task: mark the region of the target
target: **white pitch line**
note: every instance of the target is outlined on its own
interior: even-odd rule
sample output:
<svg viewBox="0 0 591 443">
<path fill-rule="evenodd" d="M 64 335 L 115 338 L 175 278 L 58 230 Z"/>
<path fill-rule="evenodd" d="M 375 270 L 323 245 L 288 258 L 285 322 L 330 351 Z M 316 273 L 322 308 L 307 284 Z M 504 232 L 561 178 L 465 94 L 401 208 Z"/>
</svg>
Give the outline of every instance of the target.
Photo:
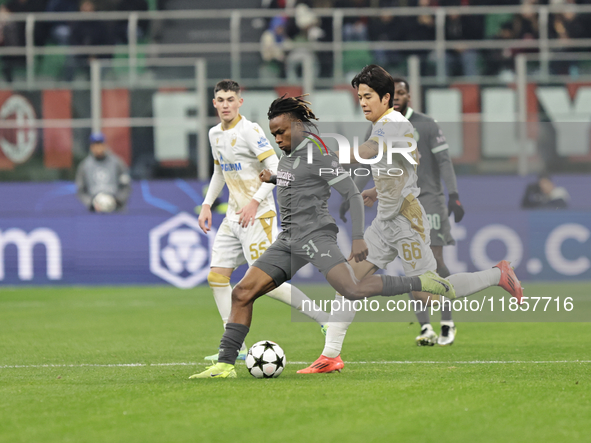
<svg viewBox="0 0 591 443">
<path fill-rule="evenodd" d="M 468 365 L 473 364 L 568 364 L 573 363 L 586 364 L 591 363 L 591 360 L 582 360 L 540 361 L 480 361 L 477 360 L 473 361 L 355 361 L 346 361 L 345 364 L 364 364 L 387 365 L 422 364 L 464 364 Z M 139 363 L 117 364 L 53 364 L 31 365 L 8 365 L 0 366 L 0 369 L 15 369 L 38 368 L 71 368 L 94 367 L 154 367 L 177 366 L 192 366 L 210 364 L 205 362 L 179 362 L 177 363 Z M 288 361 L 287 364 L 306 365 L 312 364 L 310 362 L 292 361 Z"/>
</svg>

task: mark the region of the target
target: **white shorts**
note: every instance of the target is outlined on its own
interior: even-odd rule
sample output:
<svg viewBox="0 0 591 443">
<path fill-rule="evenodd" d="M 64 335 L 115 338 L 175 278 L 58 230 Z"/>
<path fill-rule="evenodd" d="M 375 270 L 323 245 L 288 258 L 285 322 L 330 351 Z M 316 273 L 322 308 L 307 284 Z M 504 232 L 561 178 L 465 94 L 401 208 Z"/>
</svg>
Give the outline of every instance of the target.
<svg viewBox="0 0 591 443">
<path fill-rule="evenodd" d="M 212 249 L 212 254 L 211 267 L 229 268 L 234 269 L 243 264 L 248 263 L 249 266 L 260 257 L 276 238 L 278 234 L 278 229 L 275 216 L 268 218 L 254 219 L 254 224 L 244 228 L 236 221 L 230 221 L 225 217 L 217 232 Z"/>
<path fill-rule="evenodd" d="M 380 220 L 376 218 L 365 232 L 364 238 L 369 250 L 367 261 L 383 269 L 398 256 L 400 256 L 406 276 L 417 276 L 429 271 L 436 271 L 437 265 L 430 246 L 430 236 L 428 223 L 424 223 L 424 232 L 414 229 L 409 220 L 403 216 L 399 215 L 394 220 Z M 428 221 L 423 210 L 423 220 Z"/>
</svg>

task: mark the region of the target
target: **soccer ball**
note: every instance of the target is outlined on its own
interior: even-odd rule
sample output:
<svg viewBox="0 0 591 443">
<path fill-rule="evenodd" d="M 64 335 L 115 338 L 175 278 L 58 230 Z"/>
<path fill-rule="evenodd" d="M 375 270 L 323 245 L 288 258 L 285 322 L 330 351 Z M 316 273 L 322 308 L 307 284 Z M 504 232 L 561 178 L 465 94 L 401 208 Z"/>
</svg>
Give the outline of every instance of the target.
<svg viewBox="0 0 591 443">
<path fill-rule="evenodd" d="M 256 343 L 249 349 L 245 362 L 250 374 L 257 378 L 276 378 L 282 373 L 286 363 L 285 353 L 280 346 L 273 342 L 268 340 L 264 340 Z"/>
<path fill-rule="evenodd" d="M 113 212 L 116 208 L 116 200 L 112 195 L 101 192 L 93 198 L 93 203 L 96 209 L 100 212 Z"/>
</svg>

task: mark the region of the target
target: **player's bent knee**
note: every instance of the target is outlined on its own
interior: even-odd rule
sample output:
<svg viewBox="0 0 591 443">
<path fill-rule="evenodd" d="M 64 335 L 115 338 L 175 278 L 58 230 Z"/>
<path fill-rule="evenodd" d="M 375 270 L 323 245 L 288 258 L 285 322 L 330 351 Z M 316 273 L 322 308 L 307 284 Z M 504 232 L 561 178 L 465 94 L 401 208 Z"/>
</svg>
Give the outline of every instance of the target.
<svg viewBox="0 0 591 443">
<path fill-rule="evenodd" d="M 211 271 L 210 271 L 207 277 L 207 280 L 210 287 L 217 287 L 228 286 L 230 282 L 230 277 L 225 276 L 221 274 Z"/>
<path fill-rule="evenodd" d="M 252 289 L 240 283 L 238 283 L 232 291 L 232 304 L 237 303 L 241 305 L 246 305 L 254 299 L 255 293 Z"/>
<path fill-rule="evenodd" d="M 346 298 L 351 300 L 355 300 L 367 297 L 367 295 L 363 289 L 360 285 L 357 285 L 349 287 L 343 289 L 340 293 L 342 296 Z"/>
</svg>

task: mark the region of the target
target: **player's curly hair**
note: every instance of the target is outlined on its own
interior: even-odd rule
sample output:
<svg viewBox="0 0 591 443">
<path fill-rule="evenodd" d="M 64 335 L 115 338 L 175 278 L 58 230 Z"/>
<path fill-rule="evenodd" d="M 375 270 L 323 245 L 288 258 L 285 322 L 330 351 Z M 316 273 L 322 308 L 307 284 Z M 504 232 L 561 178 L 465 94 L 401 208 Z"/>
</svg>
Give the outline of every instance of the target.
<svg viewBox="0 0 591 443">
<path fill-rule="evenodd" d="M 293 97 L 287 97 L 285 93 L 283 96 L 273 101 L 268 110 L 268 119 L 270 120 L 276 117 L 284 114 L 288 114 L 292 120 L 300 120 L 305 123 L 317 127 L 311 120 L 318 120 L 310 107 L 311 103 L 303 99 L 309 94 Z"/>
</svg>

